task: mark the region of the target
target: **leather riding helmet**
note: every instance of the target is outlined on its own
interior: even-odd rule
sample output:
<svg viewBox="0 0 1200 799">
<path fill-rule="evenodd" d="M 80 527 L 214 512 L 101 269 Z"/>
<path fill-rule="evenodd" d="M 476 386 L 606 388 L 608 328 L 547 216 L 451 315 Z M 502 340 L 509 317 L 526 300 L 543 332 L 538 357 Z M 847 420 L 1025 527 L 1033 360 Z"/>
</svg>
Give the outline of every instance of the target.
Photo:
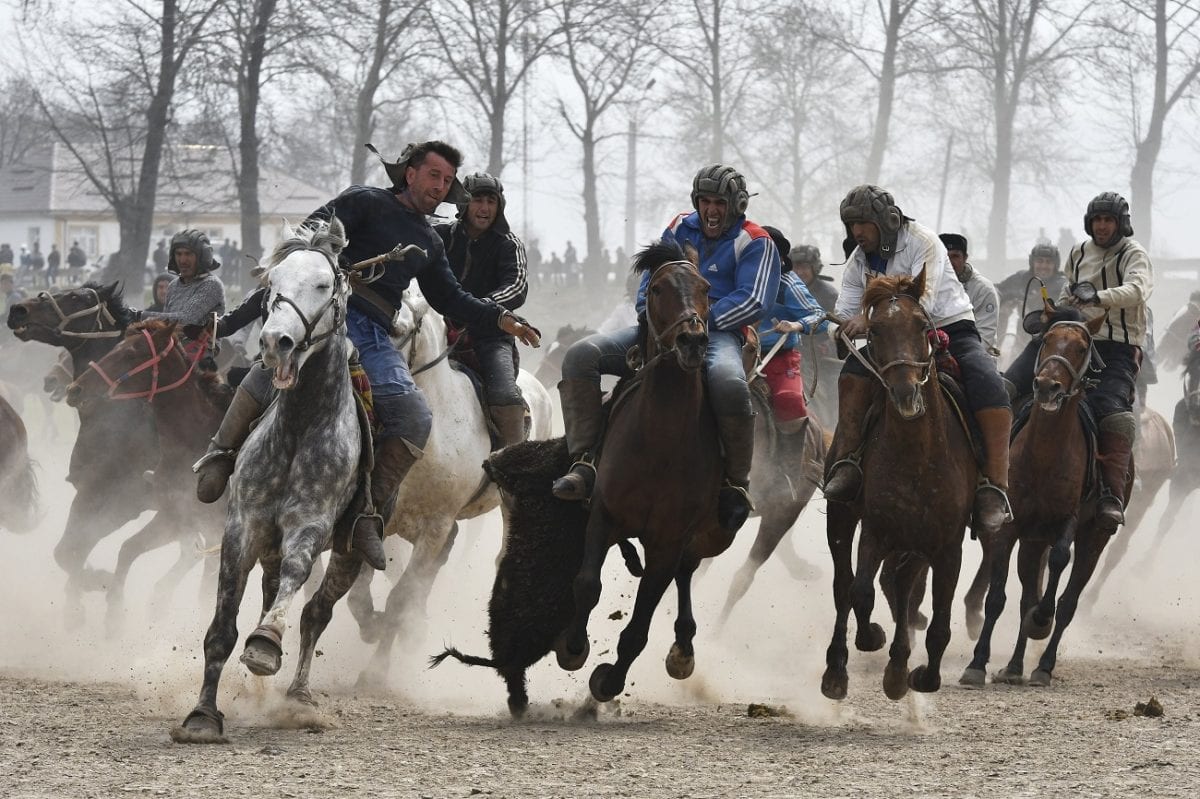
<svg viewBox="0 0 1200 799">
<path fill-rule="evenodd" d="M 364 146 L 378 157 L 383 165 L 388 178 L 392 181 L 392 189 L 397 192 L 406 186 L 405 171 L 411 158 L 419 146 L 431 144 L 440 144 L 445 147 L 450 147 L 440 142 L 424 142 L 420 144 L 408 143 L 402 152 L 400 157 L 394 162 L 388 162 L 370 142 Z M 443 202 L 457 205 L 468 202 L 470 196 L 466 191 L 461 182 L 456 175 Z M 460 162 L 462 156 L 456 156 Z M 456 170 L 459 164 L 454 163 Z"/>
<path fill-rule="evenodd" d="M 725 198 L 728 203 L 728 209 L 723 230 L 728 230 L 735 220 L 746 212 L 750 196 L 744 176 L 733 167 L 721 164 L 714 164 L 700 169 L 694 177 L 691 198 L 693 208 L 699 211 L 699 197 L 704 194 Z"/>
<path fill-rule="evenodd" d="M 215 259 L 211 243 L 206 234 L 201 231 L 193 229 L 181 231 L 173 236 L 170 242 L 167 267 L 168 271 L 174 274 L 179 274 L 179 269 L 175 259 L 175 248 L 187 248 L 197 255 L 197 274 L 213 271 L 221 266 L 220 262 Z"/>
<path fill-rule="evenodd" d="M 1046 258 L 1052 260 L 1054 265 L 1054 271 L 1058 272 L 1061 265 L 1061 258 L 1060 253 L 1057 247 L 1047 242 L 1042 242 L 1034 245 L 1029 254 L 1028 259 L 1029 268 L 1032 270 L 1035 258 Z"/>
<path fill-rule="evenodd" d="M 466 212 L 470 199 L 478 194 L 494 194 L 498 200 L 498 209 L 497 216 L 494 226 L 502 232 L 506 232 L 510 229 L 505 215 L 506 201 L 503 185 L 499 178 L 483 172 L 477 172 L 463 178 L 462 182 L 467 198 L 457 204 L 458 212 L 457 216 L 461 219 Z"/>
<path fill-rule="evenodd" d="M 814 276 L 819 276 L 824 266 L 818 246 L 808 244 L 794 245 L 788 254 L 788 256 L 794 267 L 801 264 L 806 264 L 810 266 Z"/>
<path fill-rule="evenodd" d="M 852 189 L 841 202 L 840 213 L 848 237 L 852 240 L 851 223 L 874 223 L 880 231 L 880 255 L 886 259 L 894 253 L 899 232 L 907 218 L 895 204 L 893 197 L 889 192 L 875 185 L 863 184 Z"/>
<path fill-rule="evenodd" d="M 1088 204 L 1084 219 L 1084 227 L 1087 235 L 1092 236 L 1092 222 L 1095 217 L 1102 215 L 1112 216 L 1118 220 L 1117 230 L 1113 241 L 1104 243 L 1096 242 L 1102 246 L 1108 246 L 1114 243 L 1119 237 L 1128 237 L 1133 235 L 1129 204 L 1123 197 L 1114 192 L 1102 192 L 1092 199 Z"/>
</svg>

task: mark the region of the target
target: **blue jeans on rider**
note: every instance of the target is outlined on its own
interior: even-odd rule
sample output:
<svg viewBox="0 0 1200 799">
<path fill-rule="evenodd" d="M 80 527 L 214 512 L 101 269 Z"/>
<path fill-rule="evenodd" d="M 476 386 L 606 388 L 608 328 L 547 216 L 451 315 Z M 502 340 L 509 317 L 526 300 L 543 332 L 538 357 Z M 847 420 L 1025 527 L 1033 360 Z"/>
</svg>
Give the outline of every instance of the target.
<svg viewBox="0 0 1200 799">
<path fill-rule="evenodd" d="M 741 350 L 744 340 L 740 332 L 710 330 L 705 362 L 706 382 L 713 411 L 718 416 L 752 416 L 751 398 L 741 359 Z M 599 383 L 601 375 L 629 376 L 630 371 L 626 362 L 626 352 L 638 342 L 638 327 L 632 327 L 609 333 L 598 333 L 587 337 L 571 346 L 563 360 L 562 375 L 564 379 L 587 379 Z"/>
<path fill-rule="evenodd" d="M 347 311 L 347 329 L 349 338 L 358 350 L 360 362 L 371 385 L 375 410 L 383 429 L 379 438 L 401 437 L 419 449 L 423 449 L 428 439 L 432 424 L 432 415 L 423 394 L 414 382 L 404 357 L 393 344 L 385 329 L 351 306 Z"/>
</svg>

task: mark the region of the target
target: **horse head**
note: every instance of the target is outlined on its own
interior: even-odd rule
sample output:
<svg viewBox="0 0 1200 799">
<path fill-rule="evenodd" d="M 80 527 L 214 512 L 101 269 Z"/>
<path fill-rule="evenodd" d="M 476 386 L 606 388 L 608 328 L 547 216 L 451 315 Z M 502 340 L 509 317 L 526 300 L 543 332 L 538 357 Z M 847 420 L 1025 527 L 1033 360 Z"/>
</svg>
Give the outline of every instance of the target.
<svg viewBox="0 0 1200 799">
<path fill-rule="evenodd" d="M 708 343 L 707 323 L 710 285 L 700 274 L 694 264 L 684 259 L 684 253 L 674 242 L 662 241 L 646 247 L 634 259 L 633 272 L 649 274 L 646 291 L 647 350 L 646 364 L 655 358 L 673 353 L 680 368 L 686 371 L 697 371 L 703 366 Z"/>
<path fill-rule="evenodd" d="M 102 398 L 117 399 L 151 398 L 178 380 L 178 373 L 187 369 L 181 343 L 176 334 L 178 324 L 161 320 L 148 320 L 128 328 L 125 338 L 102 358 L 89 364 L 89 368 L 67 387 L 65 399 L 69 406 L 79 408 Z"/>
<path fill-rule="evenodd" d="M 398 351 L 404 355 L 410 371 L 414 372 L 433 361 L 447 345 L 445 321 L 434 311 L 415 282 L 403 292 L 401 306 L 397 311 L 393 321 L 392 339 Z"/>
<path fill-rule="evenodd" d="M 876 374 L 886 388 L 892 405 L 904 420 L 916 420 L 927 411 L 924 390 L 933 372 L 933 345 L 929 337 L 936 332 L 932 321 L 920 303 L 926 284 L 924 269 L 915 278 L 907 275 L 883 276 L 870 280 L 863 296 L 862 307 L 868 321 L 867 335 L 869 359 Z"/>
<path fill-rule="evenodd" d="M 344 331 L 345 310 L 350 291 L 347 277 L 338 266 L 338 256 L 347 243 L 342 223 L 334 217 L 330 222 L 319 221 L 293 229 L 285 223 L 282 240 L 270 257 L 260 277 L 268 291 L 268 315 L 259 337 L 263 364 L 274 371 L 273 382 L 276 388 L 286 390 L 295 387 L 299 373 L 309 356 L 322 347 L 326 339 Z"/>
<path fill-rule="evenodd" d="M 7 325 L 21 341 L 37 340 L 54 346 L 68 346 L 91 338 L 118 337 L 133 320 L 133 312 L 124 305 L 121 291 L 117 282 L 106 285 L 90 282 L 76 288 L 53 292 L 40 292 L 36 297 L 16 303 L 9 309 Z"/>
<path fill-rule="evenodd" d="M 1092 338 L 1099 329 L 1104 320 L 1104 314 L 1098 315 L 1086 322 L 1078 309 L 1068 307 L 1058 308 L 1046 301 L 1042 316 L 1042 340 L 1035 369 L 1033 392 L 1035 401 L 1047 412 L 1058 412 L 1067 400 L 1078 395 L 1087 386 L 1086 374 L 1098 357 L 1095 351 Z"/>
</svg>

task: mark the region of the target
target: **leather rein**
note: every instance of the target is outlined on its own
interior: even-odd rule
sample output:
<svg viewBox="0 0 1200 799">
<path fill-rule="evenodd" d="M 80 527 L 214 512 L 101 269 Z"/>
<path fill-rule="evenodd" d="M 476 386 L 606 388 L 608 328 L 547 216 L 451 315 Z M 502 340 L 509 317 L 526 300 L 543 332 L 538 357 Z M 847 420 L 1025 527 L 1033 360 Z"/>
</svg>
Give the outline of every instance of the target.
<svg viewBox="0 0 1200 799">
<path fill-rule="evenodd" d="M 1095 364 L 1102 370 L 1105 364 L 1095 347 L 1093 337 L 1084 322 L 1069 320 L 1062 320 L 1052 323 L 1043 333 L 1034 374 L 1039 374 L 1045 365 L 1052 362 L 1062 363 L 1071 376 L 1071 383 L 1067 391 L 1062 394 L 1063 400 L 1068 400 L 1095 383 L 1085 377 Z M 1084 335 L 1088 349 L 1088 355 L 1078 369 L 1068 358 L 1058 354 L 1044 355 L 1045 334 L 1059 326 L 1078 328 Z"/>
<path fill-rule="evenodd" d="M 838 334 L 850 353 L 854 357 L 886 388 L 889 388 L 884 375 L 889 369 L 900 366 L 923 368 L 924 374 L 916 384 L 921 387 L 928 382 L 934 370 L 935 356 L 934 348 L 927 335 L 935 329 L 927 313 L 917 300 L 905 294 L 894 294 L 887 298 L 893 305 L 902 298 L 912 302 L 925 321 L 926 341 L 929 348 L 929 354 L 927 360 L 896 359 L 881 366 L 876 365 L 870 351 L 864 356 L 839 326 Z"/>
<path fill-rule="evenodd" d="M 90 361 L 89 368 L 95 371 L 108 386 L 107 397 L 112 400 L 120 400 L 146 398 L 149 403 L 158 395 L 178 388 L 188 381 L 206 352 L 209 336 L 206 331 L 197 341 L 198 345 L 195 354 L 190 357 L 183 355 L 188 367 L 182 376 L 168 385 L 160 386 L 160 364 L 178 345 L 182 350 L 182 345 L 177 336 L 172 335 L 164 349 L 157 351 L 153 337 L 149 330 L 144 328 L 138 331 L 145 337 L 150 353 L 150 358 L 115 378 L 109 376 L 98 362 Z M 117 393 L 120 386 L 132 377 L 146 370 L 151 369 L 151 386 L 148 390 L 137 392 Z"/>
</svg>

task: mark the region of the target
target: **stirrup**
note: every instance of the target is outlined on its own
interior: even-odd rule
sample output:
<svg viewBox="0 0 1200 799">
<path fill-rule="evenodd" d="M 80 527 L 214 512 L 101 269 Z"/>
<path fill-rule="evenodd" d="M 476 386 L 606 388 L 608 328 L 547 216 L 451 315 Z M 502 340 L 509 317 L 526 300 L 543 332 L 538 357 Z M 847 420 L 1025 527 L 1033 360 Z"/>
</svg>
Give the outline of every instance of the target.
<svg viewBox="0 0 1200 799">
<path fill-rule="evenodd" d="M 741 495 L 750 511 L 755 512 L 756 508 L 748 492 L 748 487 L 743 486 L 731 481 L 730 479 L 726 478 L 721 486 L 721 490 L 731 489 Z"/>
<path fill-rule="evenodd" d="M 1002 523 L 1009 523 L 1013 521 L 1014 517 L 1009 499 L 1006 491 L 986 478 L 981 478 L 975 490 L 976 496 L 982 491 L 989 490 L 999 494 L 1004 506 L 1005 517 Z"/>
<path fill-rule="evenodd" d="M 846 457 L 834 462 L 829 468 L 828 472 L 820 486 L 823 493 L 825 493 L 828 483 L 834 476 L 839 466 L 845 465 L 853 468 L 857 473 L 857 486 L 855 491 L 855 495 L 851 499 L 856 498 L 860 492 L 864 476 L 863 470 L 861 464 L 861 456 L 856 453 L 852 453 Z"/>
<path fill-rule="evenodd" d="M 192 465 L 191 470 L 195 473 L 199 473 L 200 469 L 209 463 L 221 457 L 229 457 L 232 461 L 236 459 L 237 448 L 223 448 L 214 446 Z"/>
<path fill-rule="evenodd" d="M 1106 519 L 1113 521 L 1110 530 L 1108 524 L 1099 524 L 1098 528 L 1110 535 L 1115 534 L 1117 528 L 1125 523 L 1125 504 L 1120 497 L 1106 487 L 1103 487 L 1097 501 L 1096 516 L 1098 521 Z M 1105 514 L 1104 507 L 1108 503 L 1110 511 L 1116 512 Z"/>
<path fill-rule="evenodd" d="M 747 488 L 726 479 L 720 487 L 718 498 L 718 522 L 721 528 L 732 533 L 738 532 L 755 509 Z"/>
<path fill-rule="evenodd" d="M 565 501 L 580 501 L 587 505 L 590 501 L 597 474 L 592 455 L 585 454 L 573 463 L 563 476 L 555 480 L 556 487 L 561 481 L 573 484 L 581 480 L 583 484 L 582 488 L 584 496 L 580 497 L 561 497 L 557 491 L 551 490 L 556 497 Z M 591 471 L 590 476 L 577 467 L 582 467 Z"/>
</svg>

